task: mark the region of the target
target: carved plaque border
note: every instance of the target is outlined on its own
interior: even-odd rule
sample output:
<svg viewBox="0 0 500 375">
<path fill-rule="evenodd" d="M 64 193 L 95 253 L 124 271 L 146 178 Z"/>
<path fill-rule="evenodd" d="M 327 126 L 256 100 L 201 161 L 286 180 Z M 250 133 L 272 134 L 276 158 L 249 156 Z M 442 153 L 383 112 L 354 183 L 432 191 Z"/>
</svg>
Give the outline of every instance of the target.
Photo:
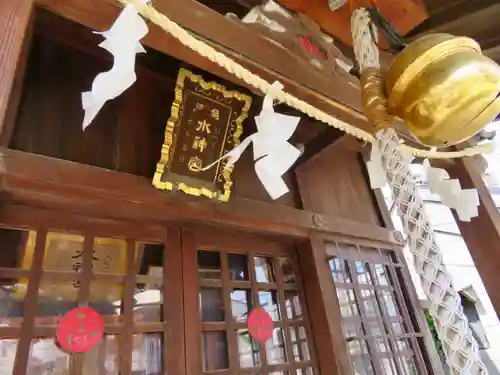
<svg viewBox="0 0 500 375">
<path fill-rule="evenodd" d="M 179 190 L 187 194 L 197 196 L 204 196 L 226 202 L 229 200 L 233 183 L 231 176 L 233 167 L 223 170 L 228 160 L 224 159 L 216 165 L 215 181 L 209 182 L 197 179 L 191 176 L 185 176 L 170 172 L 173 156 L 177 146 L 178 133 L 185 124 L 181 123 L 184 105 L 185 81 L 189 80 L 200 88 L 199 92 L 214 101 L 233 99 L 239 101 L 241 110 L 231 115 L 223 141 L 223 146 L 220 153 L 212 160 L 203 162 L 205 165 L 214 161 L 240 144 L 240 137 L 243 131 L 243 121 L 247 118 L 252 101 L 251 97 L 237 91 L 229 91 L 222 85 L 216 82 L 207 82 L 199 75 L 193 73 L 185 68 L 180 68 L 178 75 L 175 90 L 175 99 L 171 108 L 171 115 L 166 124 L 164 140 L 160 157 L 153 180 L 153 185 L 160 190 L 174 191 Z M 217 182 L 221 183 L 218 188 Z M 222 183 L 223 189 L 219 188 Z"/>
</svg>

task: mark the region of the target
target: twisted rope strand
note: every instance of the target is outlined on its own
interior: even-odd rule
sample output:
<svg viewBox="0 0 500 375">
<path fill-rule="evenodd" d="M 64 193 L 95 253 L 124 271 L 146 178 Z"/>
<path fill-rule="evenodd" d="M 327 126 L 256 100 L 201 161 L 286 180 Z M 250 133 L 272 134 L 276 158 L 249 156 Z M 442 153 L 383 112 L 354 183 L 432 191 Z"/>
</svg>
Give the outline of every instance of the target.
<svg viewBox="0 0 500 375">
<path fill-rule="evenodd" d="M 371 134 L 350 124 L 346 123 L 283 91 L 275 91 L 271 89 L 271 84 L 255 74 L 254 74 L 230 58 L 217 51 L 212 47 L 197 39 L 184 29 L 171 20 L 165 15 L 159 12 L 150 4 L 145 4 L 138 0 L 117 0 L 124 5 L 133 4 L 141 15 L 155 24 L 171 35 L 189 48 L 210 60 L 253 87 L 266 94 L 271 93 L 276 99 L 285 104 L 298 110 L 307 115 L 359 139 L 363 141 L 372 143 L 376 141 L 375 137 Z M 491 152 L 493 149 L 491 145 L 482 145 L 474 146 L 465 150 L 450 153 L 448 152 L 435 152 L 417 149 L 406 145 L 398 144 L 397 146 L 402 152 L 410 154 L 416 157 L 439 158 L 455 158 Z"/>
<path fill-rule="evenodd" d="M 402 220 L 410 250 L 413 256 L 415 270 L 419 275 L 423 290 L 431 302 L 430 313 L 437 323 L 437 330 L 450 368 L 453 374 L 462 375 L 486 375 L 487 371 L 480 357 L 478 346 L 470 330 L 467 318 L 463 313 L 460 296 L 453 287 L 451 274 L 447 270 L 443 262 L 443 258 L 429 220 L 427 218 L 423 201 L 420 196 L 413 176 L 409 167 L 409 161 L 401 151 L 400 141 L 394 129 L 384 129 L 376 133 L 376 140 L 398 212 Z M 358 9 L 353 13 L 352 28 L 356 59 L 361 68 L 361 74 L 366 75 L 376 81 L 377 75 L 372 71 L 380 68 L 378 49 L 372 36 L 378 33 L 370 33 L 372 25 L 368 12 L 364 9 Z M 387 113 L 380 113 L 387 109 L 384 103 L 378 103 L 377 112 L 371 112 L 371 121 L 385 121 Z M 380 93 L 375 90 L 372 95 L 376 100 Z M 368 99 L 364 102 L 370 103 Z"/>
</svg>

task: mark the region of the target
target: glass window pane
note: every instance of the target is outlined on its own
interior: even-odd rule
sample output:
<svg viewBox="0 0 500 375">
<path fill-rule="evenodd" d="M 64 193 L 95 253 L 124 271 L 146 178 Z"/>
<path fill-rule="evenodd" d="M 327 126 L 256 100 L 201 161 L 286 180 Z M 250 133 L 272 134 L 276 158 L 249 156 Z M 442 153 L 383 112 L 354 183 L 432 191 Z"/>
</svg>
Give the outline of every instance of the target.
<svg viewBox="0 0 500 375">
<path fill-rule="evenodd" d="M 248 256 L 243 254 L 236 254 L 228 253 L 228 263 L 229 273 L 230 279 L 238 281 L 249 281 L 248 262 Z"/>
<path fill-rule="evenodd" d="M 125 274 L 127 271 L 127 244 L 126 240 L 113 238 L 96 237 L 94 240 L 94 248 L 92 260 L 92 268 L 94 273 L 104 273 Z"/>
<path fill-rule="evenodd" d="M 162 334 L 158 333 L 152 333 L 148 334 L 135 334 L 133 340 L 132 365 L 132 371 L 134 375 L 158 375 L 163 374 L 163 343 Z"/>
<path fill-rule="evenodd" d="M 156 279 L 157 278 L 162 279 L 163 277 L 164 256 L 165 250 L 164 245 L 160 244 L 146 243 L 138 242 L 135 249 L 138 267 L 138 273 L 141 275 L 146 275 Z"/>
<path fill-rule="evenodd" d="M 39 340 L 32 340 L 30 350 L 27 369 L 27 375 L 50 374 L 67 374 L 69 370 L 69 365 L 70 355 L 59 349 L 55 344 L 54 339 L 41 339 Z"/>
<path fill-rule="evenodd" d="M 287 315 L 288 319 L 296 320 L 298 319 L 302 319 L 302 309 L 298 294 L 296 291 L 286 291 L 284 292 L 285 296 L 285 300 Z"/>
<path fill-rule="evenodd" d="M 290 333 L 294 358 L 296 362 L 302 361 L 306 361 L 310 360 L 309 348 L 307 340 L 306 332 L 304 327 L 290 327 Z"/>
<path fill-rule="evenodd" d="M 334 281 L 342 283 L 351 283 L 351 279 L 348 270 L 347 261 L 342 260 L 338 258 L 332 258 L 329 262 L 330 269 L 333 277 Z"/>
<path fill-rule="evenodd" d="M 281 312 L 279 307 L 278 298 L 278 293 L 275 291 L 259 291 L 258 294 L 260 307 L 269 313 L 273 320 L 276 321 L 281 320 Z"/>
<path fill-rule="evenodd" d="M 225 320 L 225 312 L 222 294 L 222 290 L 219 288 L 201 288 L 199 293 L 200 303 L 200 309 L 201 317 L 203 322 L 219 322 Z"/>
<path fill-rule="evenodd" d="M 394 359 L 390 358 L 381 358 L 382 369 L 384 373 L 384 375 L 397 375 L 398 373 Z"/>
<path fill-rule="evenodd" d="M 303 368 L 295 370 L 297 371 L 297 375 L 313 375 L 314 373 L 312 368 L 310 367 L 306 367 L 308 368 Z"/>
<path fill-rule="evenodd" d="M 18 340 L 16 339 L 0 339 L 0 374 L 8 375 L 13 374 L 13 370 L 15 357 L 16 353 Z"/>
<path fill-rule="evenodd" d="M 95 347 L 84 355 L 83 374 L 98 374 L 103 373 L 107 375 L 118 375 L 119 373 L 120 360 L 119 345 L 119 339 L 117 336 L 109 335 L 105 335 L 102 341 Z M 60 373 L 65 375 L 67 373 Z M 55 374 L 60 374 L 56 372 Z"/>
<path fill-rule="evenodd" d="M 257 282 L 268 283 L 274 283 L 276 279 L 275 280 L 274 266 L 273 268 L 272 258 L 266 257 L 254 257 L 256 280 Z"/>
<path fill-rule="evenodd" d="M 211 371 L 229 369 L 228 346 L 227 339 L 225 331 L 211 331 L 202 333 L 202 349 L 203 371 Z"/>
<path fill-rule="evenodd" d="M 28 281 L 26 279 L 22 285 L 16 279 L 8 278 L 0 278 L 0 326 L 8 326 L 6 327 L 20 326 L 24 315 L 24 298 Z"/>
<path fill-rule="evenodd" d="M 281 270 L 283 277 L 283 281 L 286 283 L 294 283 L 296 282 L 295 277 L 295 273 L 293 264 L 292 259 L 288 258 L 278 258 L 278 262 L 281 268 Z"/>
<path fill-rule="evenodd" d="M 337 295 L 339 302 L 341 313 L 344 318 L 348 317 L 359 316 L 359 309 L 355 298 L 355 294 L 353 289 L 343 289 L 337 288 Z"/>
<path fill-rule="evenodd" d="M 380 264 L 376 264 L 372 266 L 374 268 L 377 279 L 379 285 L 384 286 L 388 286 L 389 284 L 389 272 L 387 269 L 387 267 Z"/>
<path fill-rule="evenodd" d="M 275 371 L 273 372 L 268 373 L 271 375 L 290 375 L 290 371 Z"/>
<path fill-rule="evenodd" d="M 198 251 L 198 275 L 200 279 L 221 279 L 221 261 L 219 252 L 211 251 Z"/>
<path fill-rule="evenodd" d="M 90 307 L 96 310 L 99 314 L 103 316 L 106 323 L 111 324 L 117 324 L 121 323 L 120 314 L 121 316 L 121 307 L 124 290 L 124 283 L 117 283 L 98 281 L 91 281 L 90 290 Z"/>
<path fill-rule="evenodd" d="M 285 347 L 285 340 L 282 328 L 276 328 L 273 330 L 273 334 L 270 339 L 266 341 L 265 345 L 267 357 L 268 364 L 282 364 L 287 362 L 287 357 Z"/>
<path fill-rule="evenodd" d="M 372 364 L 371 360 L 361 356 L 352 356 L 352 361 L 355 375 L 373 375 L 374 373 Z"/>
<path fill-rule="evenodd" d="M 158 322 L 162 321 L 163 291 L 163 285 L 152 282 L 154 283 L 138 284 L 135 289 L 134 296 L 134 306 L 133 310 L 134 314 L 134 322 L 138 324 L 146 322 Z"/>
<path fill-rule="evenodd" d="M 372 283 L 371 277 L 367 264 L 361 261 L 356 261 L 355 264 L 356 272 L 357 276 L 357 280 L 359 284 L 366 284 L 371 285 Z"/>
<path fill-rule="evenodd" d="M 3 250 L 0 259 L 0 267 L 5 268 L 18 268 L 29 269 L 31 268 L 32 260 L 36 238 L 36 231 L 32 231 L 17 229 L 0 228 L 0 242 L 2 245 Z"/>
<path fill-rule="evenodd" d="M 261 365 L 260 355 L 259 348 L 259 344 L 255 341 L 254 341 L 249 333 L 247 329 L 242 329 L 236 331 L 238 345 L 239 356 L 240 360 L 240 367 L 244 368 L 253 367 L 257 367 Z"/>
<path fill-rule="evenodd" d="M 252 294 L 250 289 L 235 289 L 231 294 L 232 310 L 233 318 L 238 322 L 245 322 L 247 319 L 249 313 L 252 309 Z"/>
</svg>

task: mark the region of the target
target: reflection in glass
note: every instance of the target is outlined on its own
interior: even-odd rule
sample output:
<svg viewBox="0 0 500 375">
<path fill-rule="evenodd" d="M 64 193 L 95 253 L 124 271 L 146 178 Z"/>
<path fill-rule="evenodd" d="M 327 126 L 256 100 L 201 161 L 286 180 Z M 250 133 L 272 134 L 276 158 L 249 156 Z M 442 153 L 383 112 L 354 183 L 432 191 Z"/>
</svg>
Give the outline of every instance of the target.
<svg viewBox="0 0 500 375">
<path fill-rule="evenodd" d="M 302 319 L 302 309 L 299 298 L 298 293 L 295 291 L 286 291 L 284 292 L 285 296 L 285 300 L 287 315 L 288 319 L 294 320 L 298 319 Z"/>
<path fill-rule="evenodd" d="M 200 288 L 199 296 L 200 300 L 200 309 L 201 317 L 203 322 L 220 322 L 225 320 L 225 313 L 222 292 L 221 288 Z"/>
<path fill-rule="evenodd" d="M 158 333 L 153 334 L 135 334 L 133 338 L 132 367 L 132 371 L 134 375 L 158 375 L 163 374 L 162 367 L 164 353 L 163 352 L 162 334 Z"/>
<path fill-rule="evenodd" d="M 273 320 L 276 321 L 281 320 L 281 312 L 279 307 L 278 298 L 278 293 L 275 291 L 259 291 L 258 294 L 260 307 L 264 309 L 265 311 L 269 313 Z"/>
<path fill-rule="evenodd" d="M 236 321 L 241 322 L 245 322 L 247 319 L 247 317 L 252 308 L 252 295 L 250 289 L 234 289 L 231 295 L 232 311 L 233 317 Z"/>
<path fill-rule="evenodd" d="M 337 282 L 344 283 L 351 283 L 351 279 L 349 274 L 348 269 L 347 261 L 339 259 L 340 258 L 333 258 L 329 260 L 329 264 L 333 279 Z"/>
<path fill-rule="evenodd" d="M 249 281 L 248 262 L 247 255 L 241 254 L 236 254 L 228 253 L 228 261 L 229 273 L 230 279 L 238 281 Z"/>
<path fill-rule="evenodd" d="M 15 326 L 20 326 L 24 315 L 24 302 L 23 297 L 19 296 L 16 291 L 18 283 L 13 279 L 0 278 L 0 326 L 6 326 L 10 327 Z"/>
<path fill-rule="evenodd" d="M 272 262 L 272 258 L 264 257 L 254 257 L 256 280 L 257 282 L 268 283 L 272 283 L 276 282 L 274 270 Z"/>
<path fill-rule="evenodd" d="M 236 331 L 237 337 L 238 346 L 240 362 L 240 367 L 244 368 L 253 367 L 257 367 L 261 364 L 260 360 L 259 345 L 256 341 L 253 340 L 247 329 L 242 329 Z"/>
<path fill-rule="evenodd" d="M 272 338 L 266 341 L 265 345 L 268 364 L 283 364 L 287 362 L 286 350 L 285 349 L 285 339 L 283 334 L 283 330 L 280 328 L 274 328 Z"/>
<path fill-rule="evenodd" d="M 372 285 L 371 275 L 370 275 L 369 271 L 368 264 L 361 261 L 355 261 L 355 265 L 357 277 L 357 280 L 359 284 L 367 284 Z"/>
<path fill-rule="evenodd" d="M 283 277 L 283 281 L 286 283 L 294 283 L 296 282 L 295 277 L 295 273 L 293 264 L 292 259 L 288 258 L 278 258 L 278 262 L 281 268 L 281 270 Z"/>
<path fill-rule="evenodd" d="M 30 350 L 27 369 L 27 375 L 36 375 L 41 374 L 46 375 L 59 374 L 66 375 L 69 371 L 69 365 L 70 355 L 62 351 L 56 346 L 53 338 L 49 339 L 32 340 Z M 5 375 L 1 371 L 0 374 Z"/>
<path fill-rule="evenodd" d="M 306 361 L 310 360 L 309 348 L 308 346 L 306 332 L 304 327 L 290 327 L 290 333 L 294 358 L 296 362 L 302 361 Z"/>
<path fill-rule="evenodd" d="M 313 369 L 310 367 L 305 368 L 297 369 L 297 375 L 313 375 Z"/>
<path fill-rule="evenodd" d="M 221 261 L 219 252 L 211 251 L 203 251 L 199 250 L 197 255 L 198 261 L 198 275 L 200 279 L 221 279 Z"/>
<path fill-rule="evenodd" d="M 9 375 L 13 374 L 14 361 L 17 347 L 18 339 L 0 339 L 0 375 Z"/>
<path fill-rule="evenodd" d="M 121 308 L 120 308 L 124 285 L 123 283 L 116 283 L 99 281 L 91 281 L 90 290 L 90 307 L 96 310 L 101 315 L 105 317 L 105 322 L 111 324 L 118 323 L 120 322 Z M 113 291 L 111 295 L 107 297 L 102 294 L 103 290 Z M 117 300 L 119 301 L 117 305 Z"/>
<path fill-rule="evenodd" d="M 211 371 L 227 369 L 229 368 L 228 348 L 226 333 L 225 331 L 209 331 L 202 333 L 202 347 L 203 371 Z"/>
<path fill-rule="evenodd" d="M 137 285 L 134 294 L 134 306 L 133 310 L 134 314 L 134 323 L 157 322 L 162 321 L 163 288 L 162 284 L 151 283 L 146 284 Z"/>
</svg>

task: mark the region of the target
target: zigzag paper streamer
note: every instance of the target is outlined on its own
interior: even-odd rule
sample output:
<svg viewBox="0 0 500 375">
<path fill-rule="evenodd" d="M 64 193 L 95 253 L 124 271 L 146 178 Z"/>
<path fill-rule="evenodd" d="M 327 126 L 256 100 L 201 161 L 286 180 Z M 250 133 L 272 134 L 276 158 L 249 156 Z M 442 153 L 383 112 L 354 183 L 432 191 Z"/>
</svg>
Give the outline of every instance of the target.
<svg viewBox="0 0 500 375">
<path fill-rule="evenodd" d="M 99 46 L 105 49 L 113 55 L 114 59 L 114 64 L 111 70 L 98 74 L 93 82 L 91 91 L 82 93 L 82 105 L 85 112 L 83 124 L 83 130 L 90 124 L 106 102 L 119 96 L 136 81 L 135 66 L 136 58 L 136 54 L 146 52 L 139 41 L 149 32 L 146 22 L 139 15 L 134 5 L 127 5 L 109 30 L 104 32 L 93 32 L 102 35 L 106 38 Z"/>
<path fill-rule="evenodd" d="M 290 191 L 282 177 L 296 161 L 302 152 L 288 142 L 288 141 L 295 131 L 301 118 L 275 113 L 273 106 L 273 93 L 280 90 L 284 87 L 278 82 L 274 82 L 272 86 L 273 90 L 265 96 L 261 113 L 255 119 L 258 131 L 244 140 L 241 144 L 213 163 L 203 169 L 206 170 L 212 167 L 225 158 L 230 158 L 225 168 L 229 168 L 236 163 L 250 143 L 253 143 L 253 149 L 255 164 L 255 169 L 257 176 L 272 199 L 276 199 Z"/>
<path fill-rule="evenodd" d="M 462 189 L 459 180 L 455 179 L 448 179 L 451 177 L 444 169 L 431 167 L 428 158 L 422 163 L 426 172 L 428 184 L 431 193 L 439 195 L 443 204 L 456 211 L 460 220 L 469 222 L 472 218 L 478 216 L 478 207 L 480 203 L 478 194 L 476 189 Z"/>
</svg>

